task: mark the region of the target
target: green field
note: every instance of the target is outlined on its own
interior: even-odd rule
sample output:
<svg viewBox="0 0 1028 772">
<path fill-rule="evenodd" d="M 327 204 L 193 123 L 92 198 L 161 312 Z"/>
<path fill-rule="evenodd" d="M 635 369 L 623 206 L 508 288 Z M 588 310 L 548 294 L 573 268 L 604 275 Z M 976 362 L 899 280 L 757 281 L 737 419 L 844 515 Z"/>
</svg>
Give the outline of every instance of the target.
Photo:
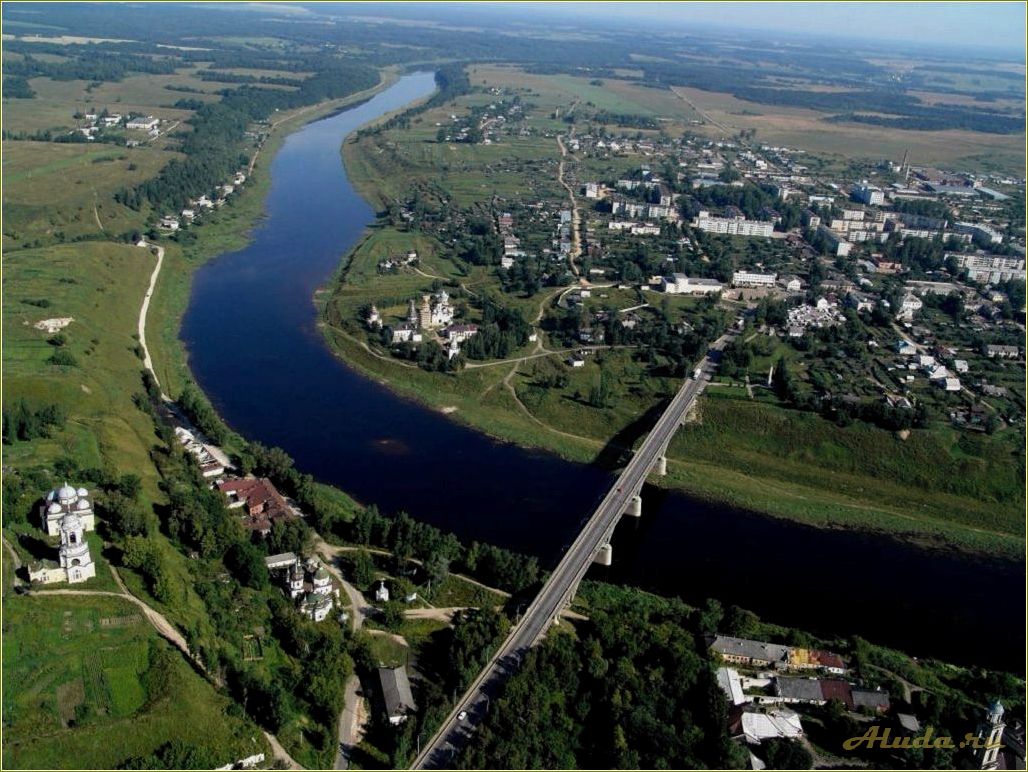
<svg viewBox="0 0 1028 772">
<path fill-rule="evenodd" d="M 3 758 L 5 768 L 113 768 L 128 757 L 148 755 L 171 737 L 206 747 L 220 764 L 264 750 L 264 741 L 256 727 L 227 714 L 228 700 L 220 696 L 152 629 L 133 604 L 115 598 L 44 596 L 5 599 L 5 627 L 18 619 L 18 634 L 6 633 L 3 642 L 3 695 L 5 719 Z M 146 674 L 155 648 L 169 652 L 162 695 L 148 695 Z"/>
<path fill-rule="evenodd" d="M 145 213 L 134 211 L 114 201 L 114 194 L 124 187 L 138 184 L 152 177 L 170 160 L 179 154 L 157 152 L 144 148 L 122 148 L 110 145 L 62 144 L 35 142 L 7 142 L 4 147 L 3 162 L 4 187 L 3 196 L 4 217 L 3 246 L 8 250 L 82 238 L 101 239 L 118 239 L 122 234 L 145 229 Z"/>
</svg>

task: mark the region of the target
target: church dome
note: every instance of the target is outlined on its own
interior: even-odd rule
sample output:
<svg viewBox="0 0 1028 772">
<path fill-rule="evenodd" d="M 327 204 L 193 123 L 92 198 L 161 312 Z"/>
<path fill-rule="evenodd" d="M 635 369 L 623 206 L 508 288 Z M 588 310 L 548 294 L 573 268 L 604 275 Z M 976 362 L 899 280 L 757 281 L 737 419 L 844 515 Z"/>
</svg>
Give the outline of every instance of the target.
<svg viewBox="0 0 1028 772">
<path fill-rule="evenodd" d="M 997 698 L 991 705 L 989 709 L 990 714 L 1000 717 L 1004 714 L 1005 710 L 998 698 Z"/>
<path fill-rule="evenodd" d="M 88 491 L 85 487 L 80 487 L 77 491 L 77 495 L 80 497 L 87 497 L 88 495 Z"/>
<path fill-rule="evenodd" d="M 90 506 L 88 501 L 80 498 L 80 499 L 75 505 L 75 510 L 82 511 L 89 510 Z"/>
<path fill-rule="evenodd" d="M 56 498 L 60 501 L 72 500 L 76 498 L 77 494 L 75 489 L 66 483 L 66 484 L 56 491 Z"/>
<path fill-rule="evenodd" d="M 49 505 L 47 510 L 49 514 L 57 514 L 63 511 L 61 505 L 55 501 Z"/>
<path fill-rule="evenodd" d="M 329 580 L 329 574 L 325 567 L 321 565 L 314 574 L 314 580 L 325 581 Z"/>
<path fill-rule="evenodd" d="M 67 531 L 74 531 L 82 529 L 82 524 L 80 518 L 72 512 L 68 512 L 62 519 L 60 525 L 62 530 Z"/>
</svg>

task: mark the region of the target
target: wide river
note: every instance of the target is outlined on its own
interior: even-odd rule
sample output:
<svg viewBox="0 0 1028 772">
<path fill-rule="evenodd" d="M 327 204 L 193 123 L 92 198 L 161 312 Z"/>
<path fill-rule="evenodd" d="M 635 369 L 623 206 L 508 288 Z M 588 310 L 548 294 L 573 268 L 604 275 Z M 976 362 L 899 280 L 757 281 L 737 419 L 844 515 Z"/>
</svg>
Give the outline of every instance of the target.
<svg viewBox="0 0 1028 772">
<path fill-rule="evenodd" d="M 374 211 L 352 188 L 341 162 L 340 147 L 345 136 L 363 124 L 433 92 L 431 73 L 414 73 L 360 105 L 308 125 L 288 137 L 273 162 L 265 215 L 245 249 L 220 256 L 197 271 L 181 335 L 189 350 L 192 371 L 224 419 L 243 436 L 287 450 L 301 470 L 387 512 L 403 510 L 469 541 L 475 539 L 538 556 L 551 565 L 611 484 L 609 472 L 492 440 L 395 393 L 347 367 L 328 350 L 317 328 L 313 298 L 375 217 Z M 591 576 L 630 583 L 698 603 L 708 596 L 755 611 L 766 620 L 827 634 L 856 635 L 918 655 L 1024 671 L 1024 569 L 1011 562 L 975 560 L 903 546 L 888 539 L 840 531 L 825 531 L 701 502 L 682 495 L 646 490 L 642 520 L 624 519 L 615 536 L 613 568 L 593 567 Z"/>
</svg>

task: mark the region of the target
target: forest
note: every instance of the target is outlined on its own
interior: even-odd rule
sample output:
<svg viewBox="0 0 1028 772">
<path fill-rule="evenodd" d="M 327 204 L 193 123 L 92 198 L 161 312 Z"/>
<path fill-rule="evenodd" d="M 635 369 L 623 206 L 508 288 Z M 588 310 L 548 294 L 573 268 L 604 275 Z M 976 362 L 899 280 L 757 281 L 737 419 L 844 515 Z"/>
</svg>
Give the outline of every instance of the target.
<svg viewBox="0 0 1028 772">
<path fill-rule="evenodd" d="M 664 599 L 642 593 L 613 591 L 605 602 L 589 609 L 589 621 L 576 623 L 575 635 L 557 631 L 528 653 L 518 673 L 511 677 L 491 704 L 488 716 L 459 760 L 459 768 L 556 769 L 613 769 L 744 768 L 745 752 L 727 737 L 726 704 L 706 654 L 699 613 L 677 600 Z"/>
</svg>

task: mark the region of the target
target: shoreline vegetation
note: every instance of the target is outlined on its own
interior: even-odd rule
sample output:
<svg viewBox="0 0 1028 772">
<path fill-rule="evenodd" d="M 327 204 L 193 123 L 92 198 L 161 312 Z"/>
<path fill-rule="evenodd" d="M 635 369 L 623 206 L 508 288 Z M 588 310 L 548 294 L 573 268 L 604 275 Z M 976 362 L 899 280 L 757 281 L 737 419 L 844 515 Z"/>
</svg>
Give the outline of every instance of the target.
<svg viewBox="0 0 1028 772">
<path fill-rule="evenodd" d="M 710 447 L 712 439 L 704 428 L 704 417 L 713 413 L 730 438 L 723 452 L 750 455 L 767 449 L 736 442 L 748 421 L 782 424 L 783 432 L 795 435 L 798 428 L 813 429 L 827 445 L 845 445 L 844 430 L 822 421 L 812 428 L 800 412 L 764 402 L 745 404 L 734 397 L 743 384 L 729 381 L 701 398 L 694 424 L 679 433 L 669 452 L 668 477 L 651 479 L 651 483 L 710 502 L 819 528 L 850 530 L 884 536 L 925 549 L 955 550 L 971 557 L 1024 561 L 1024 534 L 980 524 L 994 522 L 988 504 L 949 494 L 915 490 L 912 486 L 847 469 L 810 471 L 798 447 L 774 447 L 775 460 L 759 459 L 751 470 L 719 463 L 712 447 L 698 458 L 690 458 L 694 434 Z M 526 408 L 518 388 L 490 389 L 488 401 L 458 383 L 463 379 L 475 380 L 474 386 L 484 385 L 470 368 L 457 375 L 430 373 L 374 351 L 366 343 L 330 322 L 328 311 L 334 302 L 349 310 L 368 274 L 374 274 L 372 260 L 381 258 L 375 236 L 382 233 L 382 241 L 400 235 L 388 227 L 381 216 L 342 260 L 334 276 L 316 293 L 320 327 L 330 349 L 349 366 L 401 396 L 413 400 L 498 441 L 551 452 L 568 461 L 590 464 L 610 440 L 609 431 L 592 435 L 541 419 Z M 344 140 L 340 151 L 351 185 L 380 213 L 390 204 L 392 194 L 369 153 L 375 144 L 351 135 Z M 879 440 L 891 437 L 899 449 L 911 442 L 874 429 L 881 437 L 861 436 L 858 451 L 871 449 Z M 495 369 L 510 373 L 503 384 L 510 386 L 510 378 L 526 377 L 531 361 L 524 368 L 499 365 Z M 625 445 L 636 443 L 642 436 L 632 436 Z M 351 272 L 358 274 L 354 284 L 349 282 Z M 422 237 L 410 233 L 412 243 Z M 1009 504 L 995 504 L 996 508 L 1009 508 Z"/>
</svg>

